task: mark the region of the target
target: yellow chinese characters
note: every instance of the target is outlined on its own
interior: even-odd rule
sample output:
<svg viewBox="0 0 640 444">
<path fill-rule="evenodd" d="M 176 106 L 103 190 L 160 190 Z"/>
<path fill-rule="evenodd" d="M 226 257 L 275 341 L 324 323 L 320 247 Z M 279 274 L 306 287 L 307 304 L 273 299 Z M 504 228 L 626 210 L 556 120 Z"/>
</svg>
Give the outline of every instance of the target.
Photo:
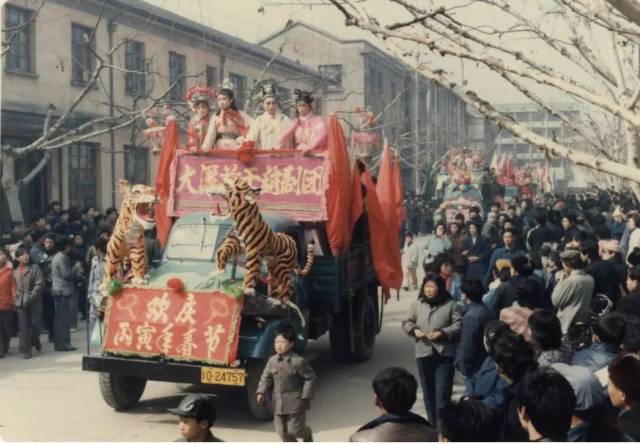
<svg viewBox="0 0 640 444">
<path fill-rule="evenodd" d="M 183 335 L 183 341 L 177 348 L 177 352 L 183 357 L 188 358 L 192 358 L 193 350 L 197 348 L 197 346 L 193 340 L 193 336 L 195 332 L 195 327 L 190 327 Z"/>
<path fill-rule="evenodd" d="M 118 330 L 114 337 L 114 345 L 118 346 L 121 342 L 122 343 L 127 346 L 131 346 L 133 339 L 133 334 L 129 322 L 120 322 L 118 325 Z"/>
<path fill-rule="evenodd" d="M 152 350 L 151 346 L 152 336 L 156 331 L 156 327 L 150 326 L 146 321 L 143 325 L 139 325 L 136 329 L 137 337 L 136 349 L 139 350 L 144 349 L 148 351 Z"/>
<path fill-rule="evenodd" d="M 151 301 L 147 303 L 147 310 L 145 314 L 145 318 L 151 322 L 155 322 L 166 323 L 168 320 L 168 316 L 166 313 L 170 305 L 169 296 L 167 292 L 166 292 L 159 296 L 154 297 Z"/>
<path fill-rule="evenodd" d="M 175 322 L 179 324 L 188 324 L 192 327 L 196 322 L 194 318 L 196 307 L 196 301 L 194 296 L 191 292 L 187 298 L 180 311 L 176 317 Z"/>
<path fill-rule="evenodd" d="M 205 334 L 207 345 L 207 349 L 208 357 L 210 360 L 217 349 L 221 340 L 220 335 L 226 332 L 225 328 L 220 324 L 215 325 L 217 326 L 208 326 L 207 330 Z"/>
</svg>

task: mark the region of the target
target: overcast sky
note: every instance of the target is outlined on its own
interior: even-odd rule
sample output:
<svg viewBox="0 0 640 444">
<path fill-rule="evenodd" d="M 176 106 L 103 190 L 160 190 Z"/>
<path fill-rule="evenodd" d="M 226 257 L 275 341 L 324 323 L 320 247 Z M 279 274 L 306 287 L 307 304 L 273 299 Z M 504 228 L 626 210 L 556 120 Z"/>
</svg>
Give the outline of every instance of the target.
<svg viewBox="0 0 640 444">
<path fill-rule="evenodd" d="M 252 42 L 257 42 L 270 34 L 283 28 L 288 20 L 304 21 L 343 38 L 364 38 L 381 45 L 374 36 L 357 28 L 345 26 L 342 14 L 334 6 L 321 6 L 322 0 L 237 0 L 233 2 L 218 0 L 144 0 L 150 3 L 214 28 Z M 527 99 L 496 75 L 482 68 L 450 58 L 444 60 L 439 58 L 428 62 L 432 67 L 443 67 L 453 74 L 456 81 L 466 80 L 472 88 L 482 96 L 497 103 L 523 102 Z M 499 11 L 484 6 L 473 8 L 464 8 L 456 11 L 456 17 L 466 23 L 502 27 L 508 25 L 508 18 Z M 566 62 L 537 42 L 510 34 L 514 37 L 503 37 L 500 42 L 526 52 L 550 64 Z M 561 37 L 567 33 L 562 22 L 543 15 L 541 5 L 546 0 L 515 0 L 512 4 L 526 5 L 528 16 L 543 23 L 547 31 Z M 407 17 L 402 8 L 385 0 L 369 0 L 366 4 L 369 11 L 384 19 L 385 25 Z M 449 6 L 456 3 L 468 4 L 463 0 L 421 0 L 413 3 L 426 7 L 441 4 Z M 536 87 L 536 92 L 548 101 L 568 100 L 555 91 Z"/>
</svg>

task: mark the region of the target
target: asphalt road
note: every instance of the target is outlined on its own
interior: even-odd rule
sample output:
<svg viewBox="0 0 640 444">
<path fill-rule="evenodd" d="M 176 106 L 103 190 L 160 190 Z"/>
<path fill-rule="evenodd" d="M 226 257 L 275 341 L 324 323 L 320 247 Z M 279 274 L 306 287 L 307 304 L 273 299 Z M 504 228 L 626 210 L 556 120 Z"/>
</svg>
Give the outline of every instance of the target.
<svg viewBox="0 0 640 444">
<path fill-rule="evenodd" d="M 81 371 L 82 351 L 65 353 L 53 352 L 51 344 L 44 344 L 43 352 L 28 360 L 22 360 L 17 350 L 17 339 L 13 338 L 10 355 L 0 360 L 0 440 L 13 441 L 171 441 L 179 437 L 176 418 L 165 410 L 177 405 L 186 391 L 203 391 L 202 386 L 183 387 L 173 383 L 149 382 L 139 406 L 125 412 L 116 412 L 105 404 L 99 392 L 97 374 Z M 395 294 L 385 307 L 382 332 L 377 338 L 375 351 L 371 360 L 361 364 L 335 364 L 330 358 L 328 338 L 324 337 L 310 344 L 309 349 L 321 358 L 315 360 L 314 365 L 319 377 L 317 388 L 307 419 L 317 441 L 344 441 L 363 424 L 378 415 L 370 384 L 376 373 L 387 366 L 403 366 L 415 374 L 415 362 L 413 356 L 413 341 L 403 334 L 400 323 L 411 301 L 415 299 L 417 291 L 401 292 L 399 302 Z M 278 441 L 272 422 L 255 422 L 240 405 L 239 392 L 213 390 L 206 391 L 212 396 L 218 412 L 218 420 L 214 427 L 214 433 L 225 441 Z M 85 332 L 82 328 L 72 335 L 72 343 L 80 349 L 84 343 Z M 421 391 L 414 412 L 424 415 Z"/>
</svg>

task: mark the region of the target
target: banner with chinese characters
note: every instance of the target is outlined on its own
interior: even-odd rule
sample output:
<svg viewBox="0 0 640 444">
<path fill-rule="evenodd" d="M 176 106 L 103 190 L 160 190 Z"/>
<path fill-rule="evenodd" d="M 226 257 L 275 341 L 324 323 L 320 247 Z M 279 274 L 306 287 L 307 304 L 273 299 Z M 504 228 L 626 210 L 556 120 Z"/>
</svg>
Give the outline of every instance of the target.
<svg viewBox="0 0 640 444">
<path fill-rule="evenodd" d="M 171 359 L 181 361 L 194 361 L 226 365 L 236 361 L 242 303 L 242 299 L 218 291 L 206 292 L 187 291 L 182 293 L 163 289 L 126 287 L 110 299 L 105 322 L 104 350 L 111 353 L 147 357 L 164 356 Z"/>
<path fill-rule="evenodd" d="M 244 178 L 252 187 L 261 189 L 259 203 L 261 210 L 281 212 L 299 221 L 313 222 L 327 220 L 326 203 L 326 192 L 329 168 L 326 156 L 321 155 L 310 157 L 292 154 L 256 154 L 254 159 L 247 167 L 232 156 L 199 156 L 187 154 L 181 154 L 176 157 L 171 166 L 171 193 L 169 208 L 172 216 L 179 216 L 198 211 L 211 211 L 220 207 L 222 211 L 226 211 L 226 202 L 222 196 L 209 194 L 215 190 L 221 190 L 226 180 L 238 177 Z"/>
</svg>

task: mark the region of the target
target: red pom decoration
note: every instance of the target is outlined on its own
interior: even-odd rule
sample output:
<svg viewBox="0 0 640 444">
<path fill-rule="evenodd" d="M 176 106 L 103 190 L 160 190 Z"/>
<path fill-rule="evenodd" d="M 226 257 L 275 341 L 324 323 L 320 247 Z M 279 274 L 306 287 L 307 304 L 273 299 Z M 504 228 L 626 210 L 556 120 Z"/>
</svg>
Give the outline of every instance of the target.
<svg viewBox="0 0 640 444">
<path fill-rule="evenodd" d="M 168 279 L 166 284 L 169 289 L 176 292 L 182 292 L 184 289 L 184 285 L 183 281 L 179 278 L 175 277 L 172 277 Z"/>
<path fill-rule="evenodd" d="M 255 141 L 245 141 L 239 149 L 237 149 L 236 154 L 237 160 L 246 165 L 252 163 L 254 159 L 254 152 L 253 150 L 255 145 Z"/>
</svg>

